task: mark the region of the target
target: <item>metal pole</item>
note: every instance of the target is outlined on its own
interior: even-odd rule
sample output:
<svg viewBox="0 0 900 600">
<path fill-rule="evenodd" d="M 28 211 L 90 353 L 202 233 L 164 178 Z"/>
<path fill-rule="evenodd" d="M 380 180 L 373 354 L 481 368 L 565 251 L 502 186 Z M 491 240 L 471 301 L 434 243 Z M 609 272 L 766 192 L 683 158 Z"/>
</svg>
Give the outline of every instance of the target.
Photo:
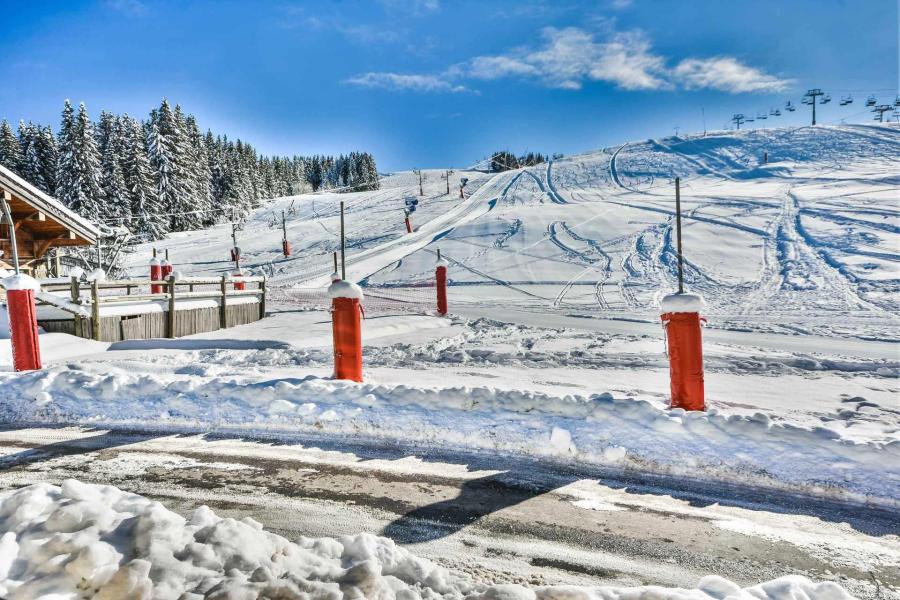
<svg viewBox="0 0 900 600">
<path fill-rule="evenodd" d="M 678 263 L 678 293 L 684 293 L 683 280 L 683 260 L 682 237 L 681 214 L 680 187 L 680 178 L 677 176 L 675 180 L 676 214 L 677 243 Z"/>
<path fill-rule="evenodd" d="M 17 244 L 15 234 L 15 228 L 7 199 L 8 192 L 3 192 L 3 196 L 0 196 L 0 201 L 2 201 L 2 212 L 8 224 L 9 235 L 13 257 L 14 269 L 17 276 L 20 272 L 18 255 Z"/>
<path fill-rule="evenodd" d="M 440 260 L 441 260 L 441 251 L 438 247 L 437 252 L 437 259 Z"/>
<path fill-rule="evenodd" d="M 341 274 L 342 280 L 346 280 L 345 257 L 345 237 L 344 214 L 344 201 L 340 201 L 340 220 L 341 242 Z"/>
<path fill-rule="evenodd" d="M 337 252 L 333 252 L 333 260 L 334 268 L 333 272 L 336 273 L 338 272 L 338 254 Z"/>
<path fill-rule="evenodd" d="M 286 232 L 286 228 L 285 211 L 282 211 L 282 219 L 283 235 L 285 241 L 287 239 Z"/>
<path fill-rule="evenodd" d="M 817 96 L 813 94 L 812 99 L 812 125 L 815 126 L 816 124 L 816 102 Z"/>
</svg>

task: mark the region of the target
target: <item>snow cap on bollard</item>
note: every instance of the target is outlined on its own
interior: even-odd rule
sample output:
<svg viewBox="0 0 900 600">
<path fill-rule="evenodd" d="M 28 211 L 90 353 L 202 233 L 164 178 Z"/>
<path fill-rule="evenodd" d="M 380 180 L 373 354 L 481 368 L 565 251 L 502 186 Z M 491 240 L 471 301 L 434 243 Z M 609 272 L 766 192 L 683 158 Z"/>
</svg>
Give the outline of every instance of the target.
<svg viewBox="0 0 900 600">
<path fill-rule="evenodd" d="M 362 372 L 361 305 L 363 293 L 360 287 L 354 283 L 340 280 L 332 283 L 326 291 L 332 302 L 334 365 L 334 378 L 362 382 L 363 378 Z"/>
<path fill-rule="evenodd" d="M 70 269 L 68 274 L 70 278 L 81 279 L 85 272 L 81 267 L 76 266 Z"/>
<path fill-rule="evenodd" d="M 331 274 L 331 279 L 332 283 L 337 282 L 342 280 L 341 275 L 336 271 Z"/>
<path fill-rule="evenodd" d="M 705 410 L 705 399 L 700 312 L 706 305 L 701 295 L 686 293 L 676 293 L 664 296 L 660 301 L 661 317 L 665 329 L 670 365 L 671 408 L 681 408 L 685 410 L 701 411 Z"/>
<path fill-rule="evenodd" d="M 0 282 L 7 292 L 7 304 L 14 370 L 19 371 L 42 369 L 35 304 L 35 293 L 40 290 L 40 284 L 33 278 L 23 273 L 4 277 Z"/>
<path fill-rule="evenodd" d="M 160 262 L 160 266 L 162 279 L 167 279 L 172 272 L 173 266 L 167 259 L 163 258 Z"/>
</svg>

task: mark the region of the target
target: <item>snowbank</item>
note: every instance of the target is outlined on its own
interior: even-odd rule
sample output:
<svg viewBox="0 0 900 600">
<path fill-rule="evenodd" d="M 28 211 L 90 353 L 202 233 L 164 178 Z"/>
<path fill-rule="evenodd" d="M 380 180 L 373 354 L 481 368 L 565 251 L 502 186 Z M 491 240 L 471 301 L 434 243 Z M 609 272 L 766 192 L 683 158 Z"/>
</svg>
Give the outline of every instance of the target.
<svg viewBox="0 0 900 600">
<path fill-rule="evenodd" d="M 618 470 L 632 470 L 699 479 L 729 481 L 894 506 L 900 501 L 900 441 L 856 442 L 831 429 L 771 419 L 765 413 L 724 415 L 713 409 L 704 413 L 662 408 L 648 401 L 609 394 L 560 396 L 533 392 L 468 386 L 432 388 L 401 385 L 358 384 L 311 376 L 250 382 L 223 377 L 204 379 L 125 371 L 93 373 L 66 365 L 26 374 L 0 374 L 0 422 L 62 423 L 172 431 L 217 429 L 226 432 L 281 436 L 304 435 L 362 438 L 545 457 L 603 465 Z M 294 357 L 298 365 L 311 360 L 300 353 Z"/>
<path fill-rule="evenodd" d="M 801 576 L 788 576 L 745 589 L 717 575 L 702 578 L 695 589 L 671 589 L 653 586 L 632 588 L 563 586 L 527 588 L 519 585 L 477 585 L 397 546 L 389 539 L 366 534 L 328 538 L 301 538 L 294 542 L 268 532 L 252 518 L 220 518 L 207 506 L 198 507 L 188 519 L 168 510 L 158 502 L 111 487 L 66 480 L 61 487 L 39 483 L 1 496 L 0 504 L 0 595 L 21 600 L 40 598 L 94 598 L 98 600 L 220 598 L 303 598 L 320 599 L 357 598 L 411 600 L 422 598 L 541 600 L 585 599 L 620 600 L 642 599 L 705 600 L 728 598 L 744 600 L 847 600 L 851 598 L 841 587 L 831 582 L 815 583 Z"/>
</svg>

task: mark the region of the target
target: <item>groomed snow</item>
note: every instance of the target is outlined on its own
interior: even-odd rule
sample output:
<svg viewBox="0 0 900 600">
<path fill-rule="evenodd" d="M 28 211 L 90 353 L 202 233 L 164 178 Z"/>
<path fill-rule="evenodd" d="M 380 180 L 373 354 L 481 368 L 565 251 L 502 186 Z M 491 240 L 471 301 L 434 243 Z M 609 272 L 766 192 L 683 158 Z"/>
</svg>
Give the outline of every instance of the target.
<svg viewBox="0 0 900 600">
<path fill-rule="evenodd" d="M 196 509 L 188 519 L 170 511 L 158 502 L 108 486 L 87 484 L 69 479 L 60 486 L 37 484 L 0 495 L 0 596 L 16 600 L 92 598 L 96 600 L 170 600 L 267 598 L 325 600 L 360 598 L 384 600 L 448 599 L 461 600 L 724 600 L 850 600 L 851 596 L 833 582 L 816 583 L 802 576 L 787 576 L 746 588 L 718 576 L 702 577 L 693 590 L 651 586 L 630 588 L 558 586 L 528 588 L 517 584 L 487 585 L 474 583 L 402 548 L 389 539 L 364 533 L 333 538 L 300 538 L 292 542 L 268 531 L 251 518 L 221 518 L 205 505 Z"/>
</svg>

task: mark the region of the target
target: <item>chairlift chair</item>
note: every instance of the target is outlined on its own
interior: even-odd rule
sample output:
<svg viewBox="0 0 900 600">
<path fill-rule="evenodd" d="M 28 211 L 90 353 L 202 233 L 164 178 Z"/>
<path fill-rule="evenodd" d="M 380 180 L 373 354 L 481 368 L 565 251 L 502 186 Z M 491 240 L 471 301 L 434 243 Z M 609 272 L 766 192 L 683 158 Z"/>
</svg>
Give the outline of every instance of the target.
<svg viewBox="0 0 900 600">
<path fill-rule="evenodd" d="M 894 102 L 894 106 L 900 107 L 900 95 L 898 95 L 895 100 Z"/>
<path fill-rule="evenodd" d="M 851 104 L 853 101 L 852 95 L 847 95 L 849 96 L 843 97 L 841 98 L 840 102 L 840 106 L 845 106 Z"/>
<path fill-rule="evenodd" d="M 867 99 L 866 102 L 866 106 L 868 107 L 872 107 L 876 105 L 877 101 L 876 97 L 874 95 L 870 95 Z"/>
<path fill-rule="evenodd" d="M 793 112 L 797 109 L 796 108 L 792 103 L 791 101 L 788 101 L 785 106 L 785 110 L 789 112 Z"/>
<path fill-rule="evenodd" d="M 830 102 L 831 100 L 830 94 L 823 94 L 821 101 L 820 99 L 820 104 L 825 104 Z"/>
<path fill-rule="evenodd" d="M 767 119 L 767 114 L 763 112 L 758 114 L 756 118 L 758 120 L 763 120 Z"/>
</svg>

